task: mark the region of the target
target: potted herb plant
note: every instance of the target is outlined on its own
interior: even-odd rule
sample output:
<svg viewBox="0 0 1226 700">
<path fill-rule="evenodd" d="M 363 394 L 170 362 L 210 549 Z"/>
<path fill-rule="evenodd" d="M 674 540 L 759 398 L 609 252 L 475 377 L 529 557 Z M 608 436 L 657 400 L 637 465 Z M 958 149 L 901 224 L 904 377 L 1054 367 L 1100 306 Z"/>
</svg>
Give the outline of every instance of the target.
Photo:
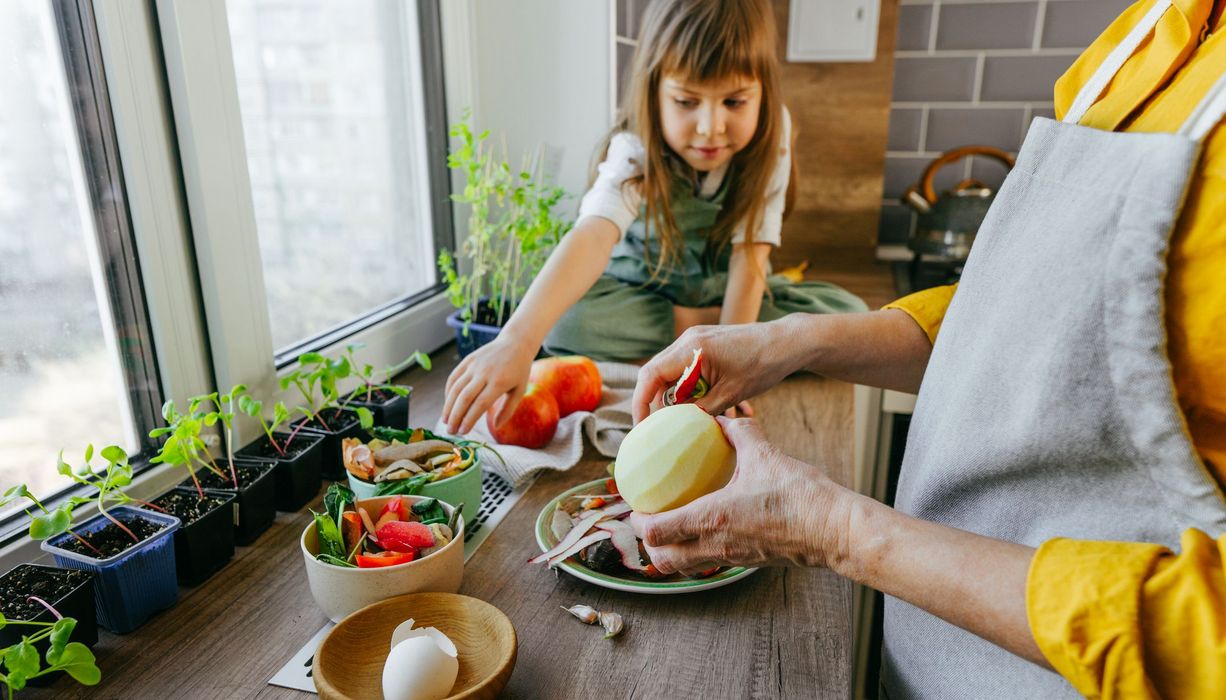
<svg viewBox="0 0 1226 700">
<path fill-rule="evenodd" d="M 349 411 L 341 406 L 338 382 L 351 375 L 351 367 L 347 357 L 331 359 L 317 352 L 309 352 L 299 356 L 299 367 L 280 379 L 281 390 L 294 386 L 304 401 L 298 409 L 304 416 L 292 423 L 291 435 L 304 430 L 324 436 L 322 451 L 322 476 L 331 480 L 342 480 L 344 476 L 341 455 L 341 439 L 348 437 L 356 437 L 361 434 L 360 415 L 371 412 L 362 406 Z"/>
<path fill-rule="evenodd" d="M 89 686 L 96 685 L 102 677 L 94 655 L 86 644 L 76 640 L 78 619 L 65 615 L 41 598 L 33 598 L 52 619 L 29 619 L 0 617 L 0 663 L 3 667 L 0 677 L 0 683 L 6 687 L 8 699 L 29 685 L 41 685 L 40 680 L 48 680 L 61 672 L 66 673 L 79 683 Z M 93 634 L 96 642 L 96 627 Z"/>
<path fill-rule="evenodd" d="M 384 369 L 379 372 L 384 377 L 383 381 L 376 381 L 374 367 L 369 364 L 360 364 L 353 353 L 365 345 L 359 343 L 346 346 L 344 353 L 352 372 L 359 380 L 357 387 L 342 401 L 342 407 L 365 407 L 373 413 L 373 424 L 399 429 L 408 428 L 410 398 L 412 387 L 393 384 L 391 378 L 414 362 L 429 372 L 432 365 L 428 355 L 416 350 L 410 357 L 398 364 Z"/>
<path fill-rule="evenodd" d="M 49 510 L 22 485 L 15 495 L 29 500 L 38 511 L 31 513 L 30 537 L 43 541 L 42 548 L 52 554 L 59 567 L 92 571 L 95 589 L 97 621 L 104 627 L 116 633 L 126 633 L 136 628 L 156 612 L 174 604 L 178 597 L 172 535 L 181 523 L 174 515 L 128 506 L 133 502 L 144 503 L 128 496 L 122 489 L 131 483 L 132 469 L 122 448 L 113 445 L 103 448 L 99 454 L 107 463 L 106 468 L 96 473 L 91 463 L 95 451 L 92 445 L 86 447 L 83 465 L 75 470 L 60 456 L 57 466 L 59 473 L 96 492 L 94 497 L 73 496 L 54 510 Z M 87 503 L 95 503 L 100 514 L 73 527 L 74 508 Z"/>
<path fill-rule="evenodd" d="M 489 132 L 472 133 L 467 117 L 450 130 L 451 136 L 459 140 L 459 146 L 448 155 L 448 166 L 464 173 L 466 180 L 464 192 L 452 195 L 453 200 L 470 205 L 469 232 L 458 255 L 466 261 L 466 271 L 461 271 L 452 252 L 444 249 L 439 256 L 439 268 L 448 287 L 449 299 L 457 309 L 446 321 L 456 331 L 457 345 L 461 357 L 492 340 L 515 309 L 526 290 L 570 224 L 554 216 L 553 209 L 565 195 L 564 190 L 544 183 L 540 173 L 540 159 L 524 159 L 524 166 L 515 171 L 505 160 L 495 160 L 487 143 Z"/>
<path fill-rule="evenodd" d="M 239 457 L 250 457 L 275 460 L 276 465 L 275 472 L 276 510 L 291 512 L 296 511 L 316 497 L 321 487 L 321 469 L 325 436 L 314 432 L 297 429 L 292 432 L 278 431 L 289 419 L 289 412 L 283 402 L 275 402 L 271 421 L 265 419 L 262 402 L 248 395 L 239 398 L 239 409 L 245 414 L 258 420 L 264 434 L 238 451 Z"/>
<path fill-rule="evenodd" d="M 187 413 L 179 413 L 171 400 L 163 406 L 163 416 L 169 425 L 150 432 L 151 437 L 167 436 L 166 441 L 153 461 L 186 468 L 190 478 L 181 485 L 193 487 L 200 499 L 208 492 L 233 494 L 236 516 L 233 520 L 234 542 L 241 545 L 250 544 L 271 525 L 275 518 L 275 462 L 271 460 L 239 459 L 233 455 L 233 432 L 234 404 L 246 389 L 240 383 L 224 396 L 214 393 L 190 398 Z M 202 435 L 203 429 L 220 424 L 223 431 L 226 445 L 225 466 L 217 464 Z M 200 410 L 211 406 L 213 410 Z"/>
</svg>

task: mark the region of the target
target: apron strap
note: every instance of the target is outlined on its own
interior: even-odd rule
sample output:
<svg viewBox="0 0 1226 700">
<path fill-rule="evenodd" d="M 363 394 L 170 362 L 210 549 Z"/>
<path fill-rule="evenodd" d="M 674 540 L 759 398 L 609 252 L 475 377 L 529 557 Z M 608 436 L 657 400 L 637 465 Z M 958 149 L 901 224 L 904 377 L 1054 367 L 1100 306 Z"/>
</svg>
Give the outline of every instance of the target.
<svg viewBox="0 0 1226 700">
<path fill-rule="evenodd" d="M 1226 115 L 1226 71 L 1219 78 L 1210 88 L 1208 92 L 1177 133 L 1188 137 L 1195 141 L 1201 141 Z"/>
<path fill-rule="evenodd" d="M 1083 117 L 1124 64 L 1133 54 L 1144 38 L 1152 32 L 1165 12 L 1172 4 L 1172 0 L 1156 0 L 1154 5 L 1133 28 L 1127 36 L 1109 54 L 1090 79 L 1083 86 L 1062 121 L 1066 123 L 1079 123 Z"/>
</svg>

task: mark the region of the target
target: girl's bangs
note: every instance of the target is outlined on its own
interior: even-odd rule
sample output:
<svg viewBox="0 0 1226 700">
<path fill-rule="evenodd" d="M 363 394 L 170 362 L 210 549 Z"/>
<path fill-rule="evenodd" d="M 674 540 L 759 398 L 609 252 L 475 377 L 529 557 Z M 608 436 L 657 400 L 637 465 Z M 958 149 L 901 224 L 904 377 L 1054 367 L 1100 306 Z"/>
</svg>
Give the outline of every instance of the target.
<svg viewBox="0 0 1226 700">
<path fill-rule="evenodd" d="M 776 59 L 773 31 L 769 22 L 756 21 L 755 13 L 766 13 L 762 7 L 732 3 L 694 3 L 688 10 L 679 12 L 663 27 L 659 36 L 662 53 L 659 57 L 660 74 L 674 74 L 698 83 L 723 80 L 730 77 L 743 76 L 764 81 Z"/>
</svg>

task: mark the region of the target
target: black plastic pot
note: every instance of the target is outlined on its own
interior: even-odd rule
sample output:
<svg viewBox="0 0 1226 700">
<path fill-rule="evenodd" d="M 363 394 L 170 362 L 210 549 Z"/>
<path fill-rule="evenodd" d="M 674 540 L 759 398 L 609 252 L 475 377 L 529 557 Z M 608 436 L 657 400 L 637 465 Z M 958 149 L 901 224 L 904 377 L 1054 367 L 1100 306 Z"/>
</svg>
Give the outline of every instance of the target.
<svg viewBox="0 0 1226 700">
<path fill-rule="evenodd" d="M 235 498 L 232 507 L 235 543 L 239 545 L 251 544 L 274 523 L 276 513 L 275 462 L 271 460 L 261 460 L 245 458 L 234 458 L 236 468 L 240 470 L 255 470 L 259 473 L 254 479 L 234 490 L 228 479 L 223 481 L 210 471 L 197 472 L 197 476 L 206 491 L 233 494 Z M 180 485 L 195 489 L 190 479 Z M 220 465 L 223 469 L 227 468 L 223 461 Z"/>
<path fill-rule="evenodd" d="M 276 461 L 275 476 L 276 510 L 295 513 L 318 495 L 321 484 L 321 469 L 325 436 L 303 430 L 299 432 L 286 450 L 286 456 L 281 456 L 268 440 L 267 436 L 263 436 L 239 450 L 237 454 L 244 458 L 272 459 Z M 274 433 L 278 443 L 284 446 L 289 438 L 289 433 Z"/>
<path fill-rule="evenodd" d="M 189 586 L 201 583 L 223 567 L 232 558 L 234 551 L 234 492 L 206 491 L 206 498 L 213 500 L 206 513 L 194 519 L 189 515 L 167 508 L 182 521 L 180 528 L 174 532 L 174 544 L 177 580 L 179 584 Z M 195 502 L 200 496 L 194 487 L 179 486 L 153 499 L 153 504 L 163 506 L 162 499 L 173 494 L 181 494 Z"/>
<path fill-rule="evenodd" d="M 381 402 L 371 402 L 355 400 L 348 403 L 349 407 L 365 407 L 372 411 L 375 426 L 385 426 L 401 430 L 407 429 L 409 425 L 409 410 L 411 393 L 401 397 L 391 392 L 383 392 L 391 395 L 389 399 Z M 400 385 L 412 392 L 412 387 Z"/>
<path fill-rule="evenodd" d="M 23 585 L 17 595 L 36 595 L 51 605 L 63 616 L 73 618 L 77 621 L 69 640 L 92 648 L 98 641 L 98 628 L 95 612 L 95 592 L 91 572 L 34 564 L 19 564 L 0 576 L 0 592 L 4 591 L 6 583 L 15 577 L 35 576 L 34 586 L 27 588 Z M 19 642 L 22 636 L 33 632 L 35 628 L 19 625 L 7 625 L 0 629 L 0 648 L 4 648 Z M 54 622 L 54 614 L 38 605 L 39 613 L 27 617 L 13 618 L 25 621 Z M 65 578 L 80 578 L 67 592 L 57 595 L 50 592 L 58 588 L 59 584 L 55 579 L 63 580 Z M 53 682 L 61 674 L 57 673 L 32 679 L 27 685 L 43 687 Z M 40 659 L 44 659 L 49 642 L 45 640 L 35 645 Z"/>
<path fill-rule="evenodd" d="M 333 409 L 325 413 L 325 419 L 329 428 L 324 428 L 304 417 L 290 425 L 296 429 L 301 423 L 308 423 L 301 429 L 323 436 L 321 470 L 322 477 L 334 481 L 346 479 L 346 472 L 343 465 L 342 440 L 349 437 L 362 438 L 363 434 L 358 418 L 355 413 Z"/>
</svg>

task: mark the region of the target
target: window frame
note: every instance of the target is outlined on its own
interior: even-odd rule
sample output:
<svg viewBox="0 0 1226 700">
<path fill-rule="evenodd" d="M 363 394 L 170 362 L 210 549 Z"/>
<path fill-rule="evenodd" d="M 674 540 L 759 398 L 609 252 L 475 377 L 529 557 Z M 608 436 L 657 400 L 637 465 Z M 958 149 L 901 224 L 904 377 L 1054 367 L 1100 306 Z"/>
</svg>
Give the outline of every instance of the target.
<svg viewBox="0 0 1226 700">
<path fill-rule="evenodd" d="M 272 342 L 232 52 L 225 0 L 202 0 L 189 3 L 161 0 L 155 1 L 194 242 L 214 375 L 219 388 L 244 383 L 260 398 L 293 400 L 277 386 L 277 379 L 292 369 L 297 354 L 309 350 L 334 354 L 352 342 L 366 345 L 357 355 L 359 361 L 383 368 L 401 362 L 415 349 L 432 352 L 453 339 L 453 333 L 443 322 L 452 309 L 441 282 L 415 295 L 399 298 L 354 320 L 276 354 Z M 405 13 L 419 30 L 423 74 L 420 89 L 425 107 L 425 152 L 430 164 L 429 189 L 433 240 L 437 250 L 456 248 L 446 157 L 448 148 L 441 19 L 438 0 L 416 2 L 417 13 Z M 255 437 L 259 428 L 251 419 L 236 421 L 235 436 L 240 443 Z"/>
<path fill-rule="evenodd" d="M 131 457 L 137 484 L 128 491 L 139 498 L 160 492 L 179 480 L 179 474 L 148 463 L 156 444 L 146 434 L 160 419 L 162 401 L 171 398 L 181 401 L 211 385 L 195 291 L 194 266 L 185 246 L 187 234 L 169 125 L 151 16 L 145 5 L 118 0 L 53 0 L 59 42 L 67 73 L 88 80 L 69 80 L 70 99 L 94 217 L 111 304 L 121 305 L 121 316 L 136 323 L 149 343 L 134 382 L 133 368 L 125 368 L 124 379 L 142 452 Z M 18 511 L 0 520 L 0 565 L 39 558 L 38 545 L 26 536 L 26 516 Z M 71 485 L 41 500 L 51 508 L 87 489 Z M 76 510 L 83 517 L 92 517 L 97 510 L 91 503 Z M 132 389 L 139 382 L 155 387 L 143 397 Z M 122 197 L 103 196 L 112 186 L 122 193 Z M 184 352 L 157 352 L 169 347 L 184 348 Z M 88 84 L 87 94 L 73 87 Z"/>
</svg>

